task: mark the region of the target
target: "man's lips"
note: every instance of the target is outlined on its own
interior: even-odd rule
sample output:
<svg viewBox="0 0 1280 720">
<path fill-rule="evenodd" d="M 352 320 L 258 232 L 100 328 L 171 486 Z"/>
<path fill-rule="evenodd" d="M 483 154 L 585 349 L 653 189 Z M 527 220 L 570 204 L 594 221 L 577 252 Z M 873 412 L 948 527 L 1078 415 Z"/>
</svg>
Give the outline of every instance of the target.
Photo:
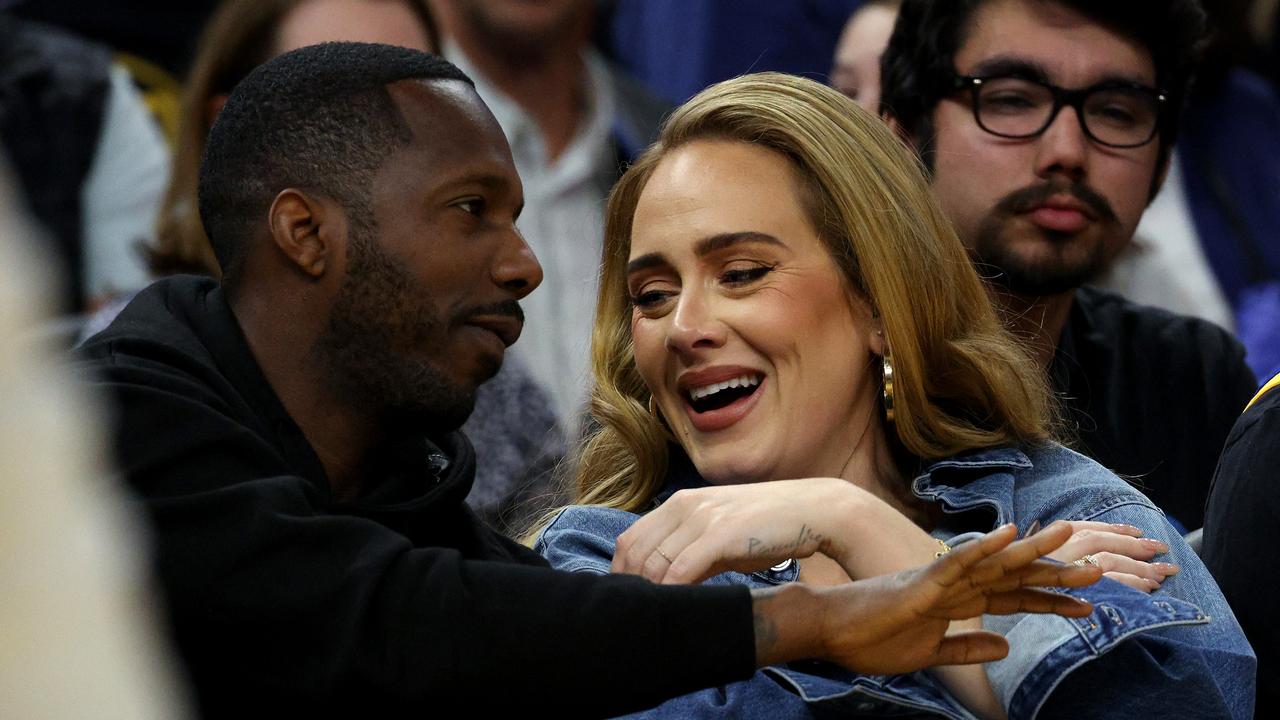
<svg viewBox="0 0 1280 720">
<path fill-rule="evenodd" d="M 1075 233 L 1083 230 L 1096 220 L 1096 215 L 1084 204 L 1070 197 L 1056 196 L 1031 208 L 1027 214 L 1033 223 L 1048 230 L 1066 233 Z"/>
<path fill-rule="evenodd" d="M 522 331 L 523 321 L 515 317 L 504 315 L 481 315 L 468 318 L 465 324 L 489 331 L 498 336 L 504 346 L 509 347 L 517 341 Z"/>
</svg>

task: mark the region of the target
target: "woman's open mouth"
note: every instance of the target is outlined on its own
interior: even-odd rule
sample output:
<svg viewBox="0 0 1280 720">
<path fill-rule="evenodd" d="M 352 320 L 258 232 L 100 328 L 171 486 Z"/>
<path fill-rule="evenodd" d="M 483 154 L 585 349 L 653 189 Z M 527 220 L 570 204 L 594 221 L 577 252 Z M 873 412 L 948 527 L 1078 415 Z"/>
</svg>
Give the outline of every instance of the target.
<svg viewBox="0 0 1280 720">
<path fill-rule="evenodd" d="M 683 393 L 688 414 L 694 427 L 700 431 L 707 432 L 723 429 L 734 424 L 748 413 L 754 406 L 760 388 L 765 379 L 763 375 L 756 373 L 744 373 L 738 376 L 721 381 L 689 388 Z"/>
</svg>

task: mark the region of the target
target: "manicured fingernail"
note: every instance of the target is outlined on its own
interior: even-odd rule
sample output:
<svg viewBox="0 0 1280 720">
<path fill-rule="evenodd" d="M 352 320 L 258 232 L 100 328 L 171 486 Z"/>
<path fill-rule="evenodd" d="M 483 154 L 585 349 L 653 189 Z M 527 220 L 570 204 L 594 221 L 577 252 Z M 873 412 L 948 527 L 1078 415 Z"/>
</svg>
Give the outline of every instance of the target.
<svg viewBox="0 0 1280 720">
<path fill-rule="evenodd" d="M 1119 523 L 1117 524 L 1113 524 L 1113 526 L 1118 532 L 1131 533 L 1141 533 L 1141 530 L 1135 526 L 1127 524 Z"/>
<path fill-rule="evenodd" d="M 1025 536 L 1029 537 L 1029 536 L 1033 535 L 1040 530 L 1040 524 L 1039 520 L 1035 520 L 1027 529 Z"/>
<path fill-rule="evenodd" d="M 1144 547 L 1158 553 L 1165 553 L 1169 549 L 1167 545 L 1161 541 L 1149 538 L 1140 538 L 1139 541 Z"/>
<path fill-rule="evenodd" d="M 1169 563 L 1165 563 L 1154 563 L 1153 566 L 1157 571 L 1166 576 L 1177 574 L 1180 570 L 1179 566 Z"/>
<path fill-rule="evenodd" d="M 1145 579 L 1150 589 L 1153 590 L 1160 588 L 1160 583 L 1156 581 L 1149 579 Z"/>
</svg>

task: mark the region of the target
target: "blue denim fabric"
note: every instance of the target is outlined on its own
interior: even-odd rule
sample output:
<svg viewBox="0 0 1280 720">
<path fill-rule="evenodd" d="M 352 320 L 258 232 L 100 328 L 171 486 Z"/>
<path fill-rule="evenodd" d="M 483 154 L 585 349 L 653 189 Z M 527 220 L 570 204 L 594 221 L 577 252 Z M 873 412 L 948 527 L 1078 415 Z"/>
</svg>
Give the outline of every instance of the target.
<svg viewBox="0 0 1280 720">
<path fill-rule="evenodd" d="M 1024 534 L 1032 524 L 1068 519 L 1132 524 L 1171 548 L 1160 560 L 1178 564 L 1183 569 L 1150 595 L 1106 579 L 1089 588 L 1068 591 L 1095 604 L 1094 614 L 1081 620 L 1042 615 L 984 616 L 984 626 L 1008 637 L 1010 656 L 985 666 L 994 689 L 1012 719 L 1040 717 L 1140 717 L 1251 718 L 1253 712 L 1256 659 L 1228 605 L 1202 563 L 1146 497 L 1091 460 L 1058 445 L 1022 450 L 1007 448 L 970 452 L 932 465 L 911 483 L 916 496 L 940 503 L 945 519 L 932 534 L 955 545 L 1006 522 L 1015 522 Z M 933 715 L 952 718 L 974 717 L 927 672 L 890 676 L 856 675 L 819 661 L 764 668 L 749 680 L 684 696 L 637 715 L 644 718 L 729 717 L 780 719 L 835 715 Z M 616 538 L 639 517 L 634 514 L 602 508 L 575 507 L 565 510 L 541 535 L 534 547 L 560 570 L 608 573 Z M 780 572 L 724 573 L 705 582 L 763 587 L 794 580 L 798 570 L 794 563 Z M 706 483 L 678 464 L 661 499 L 678 489 Z"/>
</svg>

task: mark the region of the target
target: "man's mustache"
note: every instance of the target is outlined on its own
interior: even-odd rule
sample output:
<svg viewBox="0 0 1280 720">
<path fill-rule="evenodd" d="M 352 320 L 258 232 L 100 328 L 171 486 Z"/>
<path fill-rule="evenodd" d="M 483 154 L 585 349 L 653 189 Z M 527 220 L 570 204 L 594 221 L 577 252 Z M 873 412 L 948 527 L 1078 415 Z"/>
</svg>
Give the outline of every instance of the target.
<svg viewBox="0 0 1280 720">
<path fill-rule="evenodd" d="M 460 326 L 468 323 L 471 319 L 479 317 L 509 316 L 523 324 L 525 316 L 521 307 L 516 300 L 505 300 L 490 304 L 474 306 L 458 314 L 455 318 L 455 326 Z"/>
<path fill-rule="evenodd" d="M 1024 214 L 1032 211 L 1052 197 L 1065 194 L 1073 197 L 1085 206 L 1097 219 L 1110 224 L 1118 223 L 1118 217 L 1107 199 L 1082 182 L 1050 182 L 1028 187 L 1009 193 L 998 202 L 995 209 L 998 213 L 1010 215 Z"/>
</svg>

